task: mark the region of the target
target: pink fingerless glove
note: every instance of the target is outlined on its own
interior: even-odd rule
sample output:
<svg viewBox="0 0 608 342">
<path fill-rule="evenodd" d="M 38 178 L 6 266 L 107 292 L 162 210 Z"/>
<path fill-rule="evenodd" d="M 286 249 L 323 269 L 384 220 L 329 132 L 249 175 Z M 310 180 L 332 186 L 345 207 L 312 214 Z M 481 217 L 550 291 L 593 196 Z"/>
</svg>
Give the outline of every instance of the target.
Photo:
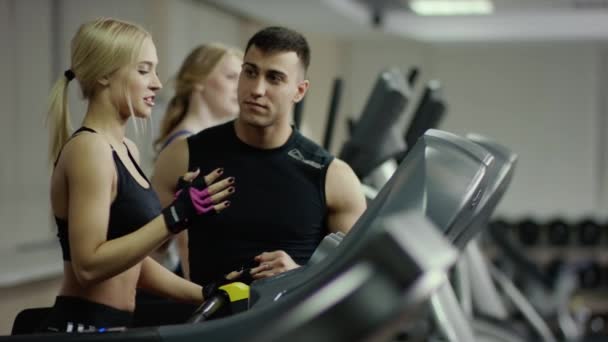
<svg viewBox="0 0 608 342">
<path fill-rule="evenodd" d="M 195 209 L 198 215 L 204 214 L 209 212 L 214 209 L 213 201 L 209 192 L 207 188 L 200 190 L 192 186 L 187 188 L 190 194 L 190 198 Z M 179 195 L 183 190 L 183 188 L 175 193 L 174 199 L 177 199 Z"/>
<path fill-rule="evenodd" d="M 187 228 L 190 222 L 195 216 L 215 213 L 214 204 L 207 188 L 202 189 L 198 189 L 190 185 L 188 185 L 175 193 L 175 200 L 168 206 L 162 212 L 169 231 L 175 234 Z"/>
</svg>

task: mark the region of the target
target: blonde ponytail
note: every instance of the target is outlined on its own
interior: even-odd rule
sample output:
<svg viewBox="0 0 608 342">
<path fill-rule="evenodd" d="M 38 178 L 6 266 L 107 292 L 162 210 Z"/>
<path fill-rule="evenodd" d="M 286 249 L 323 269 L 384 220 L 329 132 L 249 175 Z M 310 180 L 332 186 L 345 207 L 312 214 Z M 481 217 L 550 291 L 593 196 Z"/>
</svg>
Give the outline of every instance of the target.
<svg viewBox="0 0 608 342">
<path fill-rule="evenodd" d="M 169 101 L 166 112 L 161 122 L 160 130 L 160 134 L 158 138 L 154 141 L 154 147 L 156 152 L 160 152 L 161 147 L 165 140 L 169 135 L 173 129 L 179 125 L 184 118 L 186 113 L 188 109 L 188 97 L 184 96 L 178 96 L 176 95 Z"/>
<path fill-rule="evenodd" d="M 68 106 L 68 79 L 62 75 L 55 83 L 51 91 L 49 98 L 49 104 L 47 122 L 49 124 L 50 152 L 49 160 L 52 164 L 57 159 L 62 148 L 71 134 L 72 128 Z"/>
</svg>

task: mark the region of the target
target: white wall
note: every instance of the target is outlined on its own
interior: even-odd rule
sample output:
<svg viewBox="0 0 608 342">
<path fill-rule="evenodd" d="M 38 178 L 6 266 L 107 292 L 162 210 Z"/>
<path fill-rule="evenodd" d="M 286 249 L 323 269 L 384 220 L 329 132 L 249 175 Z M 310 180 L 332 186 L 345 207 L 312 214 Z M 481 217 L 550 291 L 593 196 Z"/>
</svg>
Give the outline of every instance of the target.
<svg viewBox="0 0 608 342">
<path fill-rule="evenodd" d="M 513 216 L 531 215 L 542 218 L 562 215 L 567 218 L 577 218 L 586 213 L 594 213 L 597 207 L 598 185 L 597 137 L 598 97 L 599 58 L 598 49 L 591 44 L 521 45 L 497 45 L 436 48 L 432 50 L 433 72 L 442 79 L 449 108 L 444 127 L 448 130 L 462 134 L 473 131 L 495 138 L 518 153 L 520 158 L 514 180 L 498 211 L 503 214 Z"/>
<path fill-rule="evenodd" d="M 49 2 L 32 0 L 20 1 L 2 0 L 0 4 L 0 42 L 3 47 L 0 57 L 0 95 L 1 111 L 0 137 L 2 144 L 0 183 L 0 215 L 2 222 L 0 229 L 0 283 L 7 281 L 14 281 L 22 275 L 11 272 L 6 272 L 8 268 L 18 270 L 24 259 L 20 257 L 23 250 L 38 244 L 44 244 L 51 240 L 53 233 L 49 218 L 48 181 L 49 174 L 47 146 L 48 136 L 44 125 L 46 106 L 44 99 L 48 96 L 51 74 L 50 65 L 51 53 L 50 40 Z M 50 255 L 56 255 L 55 246 L 49 246 L 54 252 Z M 47 262 L 44 257 L 40 263 Z"/>
<path fill-rule="evenodd" d="M 50 219 L 48 184 L 49 173 L 47 151 L 47 134 L 44 125 L 46 99 L 50 85 L 52 52 L 51 46 L 50 17 L 51 2 L 42 0 L 0 0 L 0 75 L 0 151 L 0 265 L 0 334 L 9 334 L 15 314 L 26 306 L 51 305 L 58 285 L 57 278 L 47 282 L 32 284 L 24 288 L 2 288 L 7 285 L 27 281 L 33 272 L 39 277 L 56 275 L 62 265 L 59 251 Z"/>
<path fill-rule="evenodd" d="M 598 44 L 597 48 L 599 52 L 599 66 L 597 76 L 597 86 L 594 90 L 596 96 L 598 100 L 598 107 L 597 124 L 594 128 L 597 138 L 597 148 L 596 150 L 598 162 L 598 183 L 596 192 L 598 193 L 597 204 L 597 210 L 602 213 L 608 212 L 608 149 L 604 147 L 608 146 L 608 119 L 608 96 L 605 95 L 608 93 L 608 50 L 604 44 Z"/>
<path fill-rule="evenodd" d="M 185 0 L 172 2 L 169 8 L 167 33 L 168 31 L 168 49 L 171 53 L 166 62 L 172 75 L 176 72 L 184 59 L 194 46 L 215 41 L 230 45 L 237 47 L 241 47 L 240 24 L 240 19 L 234 16 L 229 15 L 214 8 L 197 4 L 193 1 Z"/>
</svg>

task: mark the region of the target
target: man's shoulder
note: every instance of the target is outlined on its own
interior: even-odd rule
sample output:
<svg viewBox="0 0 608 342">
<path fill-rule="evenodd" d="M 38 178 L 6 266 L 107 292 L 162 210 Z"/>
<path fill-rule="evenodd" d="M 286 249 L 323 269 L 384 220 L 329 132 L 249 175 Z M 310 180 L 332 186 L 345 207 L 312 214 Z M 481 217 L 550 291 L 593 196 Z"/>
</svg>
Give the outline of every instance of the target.
<svg viewBox="0 0 608 342">
<path fill-rule="evenodd" d="M 289 149 L 288 154 L 294 158 L 312 162 L 311 165 L 317 165 L 317 168 L 326 168 L 334 158 L 332 154 L 321 146 L 309 138 L 303 135 L 298 131 L 296 131 L 296 138 L 293 146 Z"/>
<path fill-rule="evenodd" d="M 230 134 L 234 134 L 233 125 L 235 121 L 231 121 L 226 123 L 206 128 L 200 131 L 199 132 L 188 137 L 189 144 L 197 143 L 205 143 L 211 140 L 214 141 L 224 138 L 229 138 Z"/>
</svg>

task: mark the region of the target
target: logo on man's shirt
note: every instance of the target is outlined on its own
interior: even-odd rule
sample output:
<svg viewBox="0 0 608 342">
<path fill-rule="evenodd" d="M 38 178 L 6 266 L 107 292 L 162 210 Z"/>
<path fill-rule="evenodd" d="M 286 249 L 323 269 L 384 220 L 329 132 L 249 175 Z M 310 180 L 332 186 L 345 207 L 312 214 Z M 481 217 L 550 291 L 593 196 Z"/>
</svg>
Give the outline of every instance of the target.
<svg viewBox="0 0 608 342">
<path fill-rule="evenodd" d="M 294 148 L 288 152 L 288 155 L 293 158 L 302 162 L 308 165 L 318 169 L 322 169 L 323 167 L 324 166 L 314 161 L 305 159 L 301 152 L 296 148 Z"/>
</svg>

